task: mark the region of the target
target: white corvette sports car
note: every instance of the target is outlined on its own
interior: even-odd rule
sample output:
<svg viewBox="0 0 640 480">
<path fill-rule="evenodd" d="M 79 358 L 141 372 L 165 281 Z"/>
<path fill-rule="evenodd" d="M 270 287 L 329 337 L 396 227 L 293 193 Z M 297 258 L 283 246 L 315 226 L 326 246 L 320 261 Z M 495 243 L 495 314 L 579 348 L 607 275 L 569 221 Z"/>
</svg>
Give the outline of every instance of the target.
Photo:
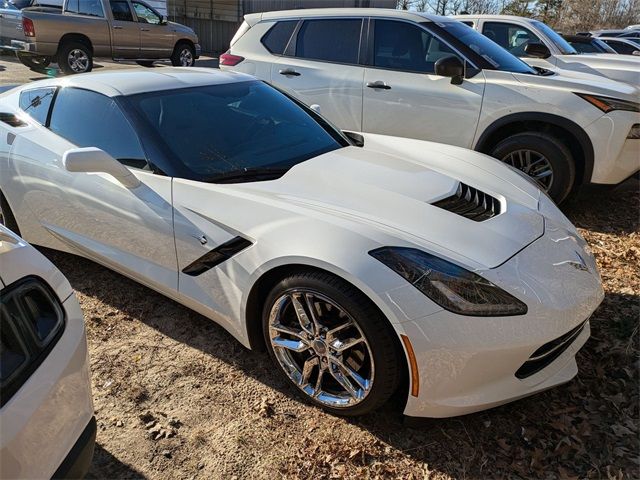
<svg viewBox="0 0 640 480">
<path fill-rule="evenodd" d="M 18 87 L 0 96 L 0 184 L 3 221 L 32 243 L 85 256 L 136 280 L 215 320 L 248 348 L 266 348 L 284 375 L 307 399 L 335 413 L 356 415 L 378 408 L 399 386 L 406 386 L 406 415 L 436 417 L 459 415 L 498 405 L 570 380 L 578 372 L 574 356 L 589 336 L 589 318 L 604 296 L 594 259 L 576 230 L 549 199 L 522 174 L 487 156 L 460 148 L 410 139 L 339 132 L 314 112 L 261 81 L 239 73 L 164 68 L 153 71 L 122 71 L 46 80 Z"/>
</svg>

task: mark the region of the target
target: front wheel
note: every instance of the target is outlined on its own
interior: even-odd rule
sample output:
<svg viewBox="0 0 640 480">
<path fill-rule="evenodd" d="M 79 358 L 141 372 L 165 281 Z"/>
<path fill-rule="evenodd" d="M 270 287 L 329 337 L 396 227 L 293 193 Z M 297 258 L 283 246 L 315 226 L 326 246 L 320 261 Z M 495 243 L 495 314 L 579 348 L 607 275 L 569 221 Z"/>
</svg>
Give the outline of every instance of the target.
<svg viewBox="0 0 640 480">
<path fill-rule="evenodd" d="M 83 43 L 75 42 L 67 42 L 60 47 L 58 55 L 58 64 L 61 70 L 66 74 L 74 74 L 90 72 L 93 67 L 93 55 L 91 49 Z"/>
<path fill-rule="evenodd" d="M 273 288 L 266 301 L 263 312 L 263 332 L 269 353 L 287 380 L 309 401 L 335 414 L 344 415 L 362 415 L 377 408 L 387 401 L 397 387 L 400 375 L 400 354 L 393 340 L 395 333 L 388 322 L 364 295 L 348 283 L 327 273 L 309 271 L 294 274 L 282 280 Z"/>
<path fill-rule="evenodd" d="M 195 62 L 195 57 L 196 55 L 195 48 L 191 45 L 185 42 L 177 44 L 171 57 L 171 61 L 173 66 L 178 66 L 189 67 L 194 66 Z"/>
<path fill-rule="evenodd" d="M 548 134 L 536 132 L 527 132 L 513 135 L 503 140 L 497 144 L 491 153 L 494 157 L 522 171 L 533 179 L 542 190 L 546 191 L 558 205 L 565 199 L 572 189 L 575 179 L 575 162 L 569 149 L 562 141 Z"/>
<path fill-rule="evenodd" d="M 32 70 L 37 72 L 41 72 L 45 70 L 51 63 L 51 58 L 46 56 L 39 56 L 35 55 L 27 54 L 23 52 L 16 52 L 16 56 L 21 63 L 26 66 Z"/>
</svg>

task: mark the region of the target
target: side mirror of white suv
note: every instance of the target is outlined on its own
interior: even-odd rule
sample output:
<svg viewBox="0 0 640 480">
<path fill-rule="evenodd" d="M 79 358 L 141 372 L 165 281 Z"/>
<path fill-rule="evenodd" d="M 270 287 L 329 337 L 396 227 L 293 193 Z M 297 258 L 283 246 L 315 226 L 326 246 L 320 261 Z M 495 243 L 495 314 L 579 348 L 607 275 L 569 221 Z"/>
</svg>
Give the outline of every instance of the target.
<svg viewBox="0 0 640 480">
<path fill-rule="evenodd" d="M 464 63 L 456 56 L 451 55 L 440 59 L 436 61 L 434 67 L 436 76 L 451 77 L 451 83 L 455 85 L 459 85 L 463 83 L 464 75 Z"/>
<path fill-rule="evenodd" d="M 537 42 L 533 42 L 527 44 L 524 49 L 526 54 L 532 57 L 544 59 L 550 57 L 551 53 L 548 47 L 541 43 Z"/>
</svg>

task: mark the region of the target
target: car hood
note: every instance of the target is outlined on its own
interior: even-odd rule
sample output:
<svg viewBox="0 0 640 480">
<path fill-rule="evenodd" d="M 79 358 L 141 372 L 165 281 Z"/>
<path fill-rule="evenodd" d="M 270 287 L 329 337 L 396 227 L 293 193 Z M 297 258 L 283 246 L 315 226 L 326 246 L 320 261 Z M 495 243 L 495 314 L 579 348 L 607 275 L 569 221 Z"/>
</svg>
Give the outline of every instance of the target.
<svg viewBox="0 0 640 480">
<path fill-rule="evenodd" d="M 533 85 L 545 88 L 553 87 L 567 90 L 573 92 L 588 93 L 607 96 L 615 98 L 637 102 L 640 95 L 640 88 L 627 83 L 603 77 L 602 75 L 591 73 L 587 71 L 556 69 L 553 75 L 543 75 L 513 74 L 516 79 L 520 82 L 527 85 Z"/>
<path fill-rule="evenodd" d="M 577 72 L 607 77 L 612 80 L 620 82 L 625 82 L 636 86 L 640 85 L 640 57 L 614 54 L 580 54 L 578 55 L 560 55 L 547 59 L 543 59 L 525 58 L 526 62 L 534 66 L 549 68 L 549 62 L 555 63 L 555 67 L 561 72 Z"/>
<path fill-rule="evenodd" d="M 475 268 L 491 268 L 501 264 L 543 234 L 544 220 L 538 209 L 539 190 L 520 175 L 491 157 L 465 149 L 427 142 L 365 134 L 365 148 L 346 147 L 298 164 L 277 180 L 273 181 L 238 184 L 238 188 L 272 199 L 304 207 L 311 216 L 314 211 L 369 225 L 397 237 L 399 243 L 410 242 L 441 253 L 453 252 L 472 261 L 466 264 Z M 434 205 L 438 201 L 454 194 L 461 182 L 499 199 L 503 213 L 488 220 L 478 222 Z"/>
</svg>

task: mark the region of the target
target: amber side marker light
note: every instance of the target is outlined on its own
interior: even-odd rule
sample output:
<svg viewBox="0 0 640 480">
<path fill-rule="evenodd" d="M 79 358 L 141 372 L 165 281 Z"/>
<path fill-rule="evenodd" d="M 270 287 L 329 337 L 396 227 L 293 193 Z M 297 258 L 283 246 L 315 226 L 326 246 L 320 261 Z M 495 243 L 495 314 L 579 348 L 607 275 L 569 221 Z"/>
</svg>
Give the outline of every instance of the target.
<svg viewBox="0 0 640 480">
<path fill-rule="evenodd" d="M 419 392 L 419 373 L 416 359 L 414 351 L 411 343 L 409 339 L 406 335 L 401 334 L 400 336 L 404 345 L 406 351 L 409 358 L 410 371 L 411 377 L 411 395 L 418 398 Z"/>
</svg>

